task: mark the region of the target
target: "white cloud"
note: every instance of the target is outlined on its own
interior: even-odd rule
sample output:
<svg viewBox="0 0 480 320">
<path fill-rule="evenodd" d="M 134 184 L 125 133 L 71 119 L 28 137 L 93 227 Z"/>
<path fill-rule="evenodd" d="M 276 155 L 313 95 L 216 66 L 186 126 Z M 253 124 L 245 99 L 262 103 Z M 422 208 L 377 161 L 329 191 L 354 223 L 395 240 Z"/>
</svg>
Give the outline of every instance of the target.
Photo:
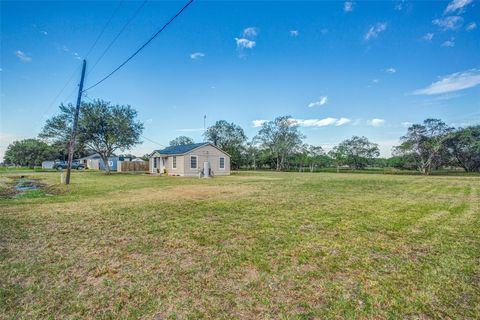
<svg viewBox="0 0 480 320">
<path fill-rule="evenodd" d="M 409 127 L 414 123 L 410 122 L 406 121 L 407 122 L 403 122 L 400 124 L 404 127 Z"/>
<path fill-rule="evenodd" d="M 201 58 L 205 56 L 205 54 L 201 52 L 195 52 L 190 54 L 190 58 L 196 60 L 194 59 L 198 59 Z"/>
<path fill-rule="evenodd" d="M 480 84 L 480 69 L 472 69 L 463 72 L 459 72 L 448 75 L 431 84 L 431 85 L 425 88 L 416 90 L 412 93 L 415 95 L 431 95 L 440 94 L 462 90 L 474 87 Z"/>
<path fill-rule="evenodd" d="M 253 127 L 261 127 L 264 123 L 268 122 L 268 120 L 254 120 L 252 121 Z"/>
<path fill-rule="evenodd" d="M 431 41 L 433 38 L 434 37 L 434 33 L 427 33 L 421 38 L 426 41 Z"/>
<path fill-rule="evenodd" d="M 378 23 L 375 25 L 370 27 L 368 31 L 365 35 L 364 38 L 365 40 L 369 40 L 373 38 L 377 38 L 379 33 L 380 33 L 386 30 L 387 28 L 387 23 Z"/>
<path fill-rule="evenodd" d="M 349 1 L 345 1 L 344 4 L 344 10 L 345 12 L 349 12 L 353 11 L 353 2 Z"/>
<path fill-rule="evenodd" d="M 339 119 L 331 117 L 320 119 L 299 119 L 291 118 L 291 125 L 297 125 L 303 127 L 314 127 L 335 126 L 341 126 L 350 123 L 351 121 L 350 119 L 343 117 Z M 253 127 L 258 127 L 262 126 L 266 122 L 269 120 L 252 120 Z"/>
<path fill-rule="evenodd" d="M 455 45 L 455 38 L 453 37 L 448 40 L 442 43 L 442 46 L 445 47 L 454 47 Z"/>
<path fill-rule="evenodd" d="M 81 60 L 81 58 L 78 53 L 74 52 L 73 55 L 75 59 L 80 60 Z"/>
<path fill-rule="evenodd" d="M 323 106 L 323 105 L 327 104 L 328 100 L 328 97 L 326 96 L 321 96 L 318 101 L 312 102 L 308 104 L 308 107 L 312 108 L 313 107 Z"/>
<path fill-rule="evenodd" d="M 46 31 L 41 31 L 39 32 L 46 36 L 47 34 L 48 36 L 48 32 Z"/>
<path fill-rule="evenodd" d="M 343 118 L 341 118 L 337 121 L 335 125 L 338 126 L 340 126 L 351 122 L 351 120 L 347 118 L 341 117 Z"/>
<path fill-rule="evenodd" d="M 243 30 L 243 36 L 246 37 L 250 37 L 252 38 L 257 36 L 258 34 L 258 29 L 254 27 L 248 27 Z"/>
<path fill-rule="evenodd" d="M 375 119 L 367 120 L 367 124 L 370 126 L 377 127 L 384 125 L 385 121 L 386 120 L 382 119 L 374 118 Z"/>
<path fill-rule="evenodd" d="M 256 44 L 256 42 L 254 41 L 249 40 L 245 38 L 235 38 L 237 46 L 237 48 L 241 49 L 245 48 L 252 49 Z"/>
<path fill-rule="evenodd" d="M 18 51 L 15 51 L 15 55 L 23 62 L 30 62 L 32 61 L 32 57 L 28 56 L 27 54 L 20 50 L 16 50 Z"/>
<path fill-rule="evenodd" d="M 297 30 L 290 30 L 289 32 L 291 36 L 296 37 L 299 35 L 299 31 Z"/>
<path fill-rule="evenodd" d="M 391 74 L 396 73 L 396 69 L 392 67 L 389 68 L 385 70 L 386 73 L 390 73 Z"/>
<path fill-rule="evenodd" d="M 300 126 L 305 127 L 312 127 L 335 126 L 340 126 L 348 123 L 352 121 L 351 120 L 347 118 L 343 118 L 343 117 L 339 119 L 330 117 L 322 119 L 292 119 L 294 123 Z"/>
<path fill-rule="evenodd" d="M 373 79 L 372 82 L 374 84 L 378 84 L 379 82 L 379 80 L 377 79 Z"/>
<path fill-rule="evenodd" d="M 394 7 L 395 10 L 399 11 L 403 10 L 404 0 L 400 1 L 402 2 L 397 3 Z"/>
<path fill-rule="evenodd" d="M 477 28 L 477 24 L 474 22 L 469 23 L 466 27 L 466 30 L 469 31 L 473 30 Z"/>
<path fill-rule="evenodd" d="M 444 30 L 453 30 L 459 28 L 463 23 L 463 18 L 459 16 L 449 16 L 447 17 L 433 20 L 432 22 L 433 24 L 438 26 Z"/>
<path fill-rule="evenodd" d="M 469 4 L 473 2 L 473 0 L 453 0 L 453 1 L 449 3 L 445 10 L 445 13 L 453 12 L 463 8 Z"/>
</svg>

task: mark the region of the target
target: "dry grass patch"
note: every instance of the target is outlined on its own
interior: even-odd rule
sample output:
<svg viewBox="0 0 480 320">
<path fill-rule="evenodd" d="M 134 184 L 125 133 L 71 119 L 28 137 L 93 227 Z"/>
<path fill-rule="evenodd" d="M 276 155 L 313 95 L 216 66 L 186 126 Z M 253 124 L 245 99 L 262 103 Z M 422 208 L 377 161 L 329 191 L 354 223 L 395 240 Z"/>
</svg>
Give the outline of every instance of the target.
<svg viewBox="0 0 480 320">
<path fill-rule="evenodd" d="M 314 318 L 480 318 L 479 273 L 480 249 L 479 178 L 406 177 L 346 174 L 250 173 L 206 180 L 182 178 L 115 175 L 108 177 L 91 173 L 76 173 L 69 192 L 55 197 L 0 201 L 0 314 L 6 318 L 32 319 L 55 318 L 110 319 L 127 318 L 162 319 L 241 318 L 245 319 Z M 37 176 L 47 183 L 55 182 L 58 176 L 44 174 Z"/>
</svg>

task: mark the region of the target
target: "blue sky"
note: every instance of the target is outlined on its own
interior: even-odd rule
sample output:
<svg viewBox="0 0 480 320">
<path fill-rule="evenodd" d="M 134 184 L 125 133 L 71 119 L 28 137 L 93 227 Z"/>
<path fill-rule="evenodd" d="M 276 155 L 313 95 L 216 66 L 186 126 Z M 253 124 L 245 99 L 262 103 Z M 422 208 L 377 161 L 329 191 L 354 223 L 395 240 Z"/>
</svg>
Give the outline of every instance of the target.
<svg viewBox="0 0 480 320">
<path fill-rule="evenodd" d="M 342 140 L 353 135 L 363 135 L 380 145 L 383 156 L 388 155 L 410 123 L 420 122 L 429 117 L 439 118 L 454 126 L 463 126 L 480 122 L 480 5 L 479 0 L 429 1 L 416 2 L 402 1 L 232 2 L 209 2 L 197 0 L 168 28 L 126 66 L 102 84 L 87 92 L 88 98 L 100 98 L 120 104 L 130 104 L 138 110 L 140 119 L 145 122 L 144 143 L 131 151 L 139 155 L 149 152 L 179 135 L 186 135 L 202 141 L 203 115 L 207 114 L 207 126 L 222 118 L 242 126 L 250 138 L 256 135 L 260 122 L 289 114 L 298 121 L 310 144 L 321 145 L 327 150 Z M 11 141 L 37 135 L 46 119 L 55 113 L 60 102 L 75 102 L 82 57 L 87 59 L 86 87 L 95 83 L 129 56 L 178 10 L 186 2 L 122 2 L 45 2 L 1 1 L 1 24 L 0 157 Z M 137 14 L 92 71 L 93 64 L 137 9 Z M 85 56 L 115 10 L 115 14 L 90 54 Z M 65 90 L 55 99 L 67 82 Z"/>
</svg>

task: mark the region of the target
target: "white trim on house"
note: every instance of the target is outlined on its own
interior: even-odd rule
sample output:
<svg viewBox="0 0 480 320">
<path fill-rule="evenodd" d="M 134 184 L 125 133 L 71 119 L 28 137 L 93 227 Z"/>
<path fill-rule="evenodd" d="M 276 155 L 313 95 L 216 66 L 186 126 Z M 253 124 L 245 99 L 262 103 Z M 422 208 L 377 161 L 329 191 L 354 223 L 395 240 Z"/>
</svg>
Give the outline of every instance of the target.
<svg viewBox="0 0 480 320">
<path fill-rule="evenodd" d="M 196 155 L 190 155 L 190 169 L 198 169 L 198 156 Z M 192 167 L 192 158 L 195 158 L 195 162 L 196 166 L 194 167 Z"/>
</svg>

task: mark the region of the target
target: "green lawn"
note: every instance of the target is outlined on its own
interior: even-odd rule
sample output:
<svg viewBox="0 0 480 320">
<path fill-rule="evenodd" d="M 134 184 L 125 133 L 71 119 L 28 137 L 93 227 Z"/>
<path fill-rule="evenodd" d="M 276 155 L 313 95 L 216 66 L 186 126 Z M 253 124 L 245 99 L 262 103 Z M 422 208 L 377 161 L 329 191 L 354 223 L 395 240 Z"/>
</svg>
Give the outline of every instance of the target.
<svg viewBox="0 0 480 320">
<path fill-rule="evenodd" d="M 50 186 L 43 192 L 0 200 L 0 319 L 74 319 L 78 318 L 113 319 L 125 318 L 166 319 L 232 318 L 251 319 L 371 318 L 380 319 L 480 318 L 480 177 L 436 176 L 432 177 L 368 174 L 246 172 L 207 180 L 188 178 L 117 174 L 107 176 L 93 172 L 74 172 L 72 186 Z M 27 173 L 47 185 L 59 183 L 59 173 Z M 3 173 L 0 177 L 0 188 L 7 189 L 13 180 Z"/>
</svg>

